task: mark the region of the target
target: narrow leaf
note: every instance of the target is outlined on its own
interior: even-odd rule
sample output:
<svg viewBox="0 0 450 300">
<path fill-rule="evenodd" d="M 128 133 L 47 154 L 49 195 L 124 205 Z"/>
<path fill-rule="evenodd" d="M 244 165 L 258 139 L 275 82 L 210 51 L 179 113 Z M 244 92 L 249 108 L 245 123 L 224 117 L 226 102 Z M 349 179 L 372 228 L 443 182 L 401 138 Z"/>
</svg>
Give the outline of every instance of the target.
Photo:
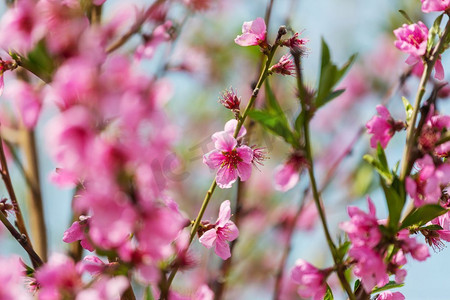
<svg viewBox="0 0 450 300">
<path fill-rule="evenodd" d="M 401 229 L 414 225 L 420 226 L 423 225 L 437 217 L 447 212 L 448 210 L 437 204 L 428 204 L 417 208 L 407 215 L 403 222 L 402 221 Z"/>
<path fill-rule="evenodd" d="M 403 10 L 399 10 L 399 13 L 406 19 L 408 24 L 412 24 L 414 23 L 407 13 Z"/>
<path fill-rule="evenodd" d="M 405 108 L 406 116 L 406 120 L 408 124 L 410 120 L 411 120 L 413 112 L 413 108 L 409 101 L 404 97 L 402 97 L 402 100 Z"/>
</svg>

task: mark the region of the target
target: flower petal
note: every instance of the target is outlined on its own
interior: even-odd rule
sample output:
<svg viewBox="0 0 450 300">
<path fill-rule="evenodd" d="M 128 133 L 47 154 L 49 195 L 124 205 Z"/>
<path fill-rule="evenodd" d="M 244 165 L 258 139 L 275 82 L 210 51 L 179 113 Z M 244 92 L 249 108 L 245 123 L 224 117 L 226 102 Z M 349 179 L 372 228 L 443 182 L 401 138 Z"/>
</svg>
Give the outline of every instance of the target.
<svg viewBox="0 0 450 300">
<path fill-rule="evenodd" d="M 225 226 L 230 219 L 231 214 L 230 201 L 228 200 L 226 200 L 221 204 L 219 212 L 219 216 L 216 222 L 216 226 L 218 227 L 222 227 Z"/>
<path fill-rule="evenodd" d="M 227 165 L 220 167 L 217 173 L 216 177 L 216 181 L 219 187 L 223 189 L 226 188 L 231 188 L 232 184 L 236 181 L 238 174 L 237 176 L 237 171 L 235 167 L 230 165 Z"/>
<path fill-rule="evenodd" d="M 230 247 L 229 246 L 225 241 L 219 238 L 216 241 L 215 252 L 218 256 L 224 260 L 226 260 L 230 257 L 231 257 Z"/>
<path fill-rule="evenodd" d="M 217 234 L 215 229 L 211 229 L 207 231 L 199 238 L 199 242 L 208 249 L 213 247 L 215 243 L 217 238 Z"/>
<path fill-rule="evenodd" d="M 225 131 L 219 131 L 221 132 L 217 132 L 212 135 L 212 140 L 213 140 L 215 144 L 215 148 L 222 151 L 229 152 L 235 148 L 237 144 L 237 142 L 235 138 L 227 132 Z"/>
</svg>

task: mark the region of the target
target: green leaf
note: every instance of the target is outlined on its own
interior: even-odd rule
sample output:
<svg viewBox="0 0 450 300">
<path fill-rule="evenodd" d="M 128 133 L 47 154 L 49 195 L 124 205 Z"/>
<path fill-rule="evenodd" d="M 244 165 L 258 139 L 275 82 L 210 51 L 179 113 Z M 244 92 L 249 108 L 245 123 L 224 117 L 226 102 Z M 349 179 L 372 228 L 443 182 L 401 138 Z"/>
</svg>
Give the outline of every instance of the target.
<svg viewBox="0 0 450 300">
<path fill-rule="evenodd" d="M 144 299 L 147 300 L 153 300 L 155 299 L 152 292 L 151 287 L 152 286 L 148 286 L 145 288 L 145 292 Z"/>
<path fill-rule="evenodd" d="M 389 281 L 386 285 L 382 287 L 376 288 L 373 289 L 372 293 L 376 293 L 388 290 L 390 289 L 397 288 L 404 286 L 404 283 L 398 284 L 394 281 Z"/>
<path fill-rule="evenodd" d="M 283 138 L 286 142 L 290 144 L 295 148 L 299 148 L 299 141 L 295 137 L 294 133 L 290 129 L 288 124 L 286 121 L 284 114 L 274 114 L 267 111 L 255 110 L 249 111 L 249 116 L 254 120 L 260 123 L 263 127 L 267 129 L 276 135 Z"/>
<path fill-rule="evenodd" d="M 283 116 L 285 116 L 285 115 L 274 94 L 271 88 L 268 80 L 266 80 L 265 83 L 266 106 L 266 107 L 269 112 L 274 112 Z"/>
<path fill-rule="evenodd" d="M 407 13 L 403 10 L 399 10 L 399 12 L 407 21 L 407 22 L 409 25 L 414 23 Z"/>
<path fill-rule="evenodd" d="M 299 133 L 302 132 L 303 125 L 305 121 L 305 112 L 303 111 L 301 111 L 297 117 L 294 124 L 295 131 Z"/>
<path fill-rule="evenodd" d="M 323 299 L 326 300 L 334 300 L 334 297 L 331 289 L 327 283 L 327 291 Z"/>
<path fill-rule="evenodd" d="M 351 243 L 350 241 L 346 241 L 340 245 L 339 246 L 337 250 L 337 257 L 339 260 L 343 260 L 343 259 L 347 253 L 351 245 Z"/>
<path fill-rule="evenodd" d="M 405 108 L 406 116 L 406 120 L 408 124 L 411 119 L 413 114 L 413 108 L 409 101 L 404 97 L 402 95 L 402 100 Z"/>
<path fill-rule="evenodd" d="M 330 52 L 329 48 L 324 39 L 322 39 L 321 67 L 320 72 L 319 82 L 317 90 L 317 96 L 315 100 L 316 109 L 324 105 L 337 97 L 342 94 L 344 90 L 333 90 L 334 87 L 342 78 L 356 58 L 356 55 L 352 55 L 344 65 L 340 69 L 331 61 Z"/>
<path fill-rule="evenodd" d="M 30 71 L 38 76 L 43 80 L 47 82 L 51 81 L 52 75 L 55 68 L 54 61 L 48 52 L 44 42 L 40 41 L 32 51 L 28 53 L 27 57 L 21 59 L 21 65 Z"/>
<path fill-rule="evenodd" d="M 440 25 L 444 14 L 440 14 L 435 20 L 432 27 L 430 28 L 428 36 L 427 45 L 427 52 L 429 52 L 432 48 L 433 47 L 436 36 L 439 36 L 441 32 Z"/>
<path fill-rule="evenodd" d="M 383 148 L 379 142 L 378 141 L 377 148 L 377 155 L 378 159 L 382 166 L 384 170 L 388 171 L 389 173 L 389 168 L 386 156 Z"/>
<path fill-rule="evenodd" d="M 361 283 L 359 279 L 357 279 L 354 284 L 354 291 L 355 291 L 360 287 Z"/>
<path fill-rule="evenodd" d="M 374 176 L 373 170 L 371 166 L 365 163 L 361 163 L 355 171 L 354 174 L 353 178 L 354 178 L 352 185 L 352 194 L 358 196 L 356 197 L 361 197 L 367 194 L 371 187 L 373 182 Z"/>
<path fill-rule="evenodd" d="M 378 173 L 389 182 L 393 181 L 392 180 L 392 176 L 391 172 L 387 169 L 382 164 L 379 160 L 368 154 L 367 154 L 363 156 L 363 159 L 373 166 Z"/>
<path fill-rule="evenodd" d="M 380 176 L 380 181 L 386 198 L 389 214 L 388 223 L 388 227 L 394 229 L 398 228 L 399 219 L 400 221 L 401 211 L 402 211 L 406 200 L 404 196 L 402 191 L 397 190 L 397 188 L 393 185 L 387 185 L 385 181 Z"/>
<path fill-rule="evenodd" d="M 438 230 L 442 230 L 443 228 L 439 225 L 435 224 L 431 224 L 433 225 L 424 226 L 419 228 L 419 230 L 432 230 L 430 231 Z"/>
<path fill-rule="evenodd" d="M 449 211 L 438 204 L 428 204 L 417 208 L 408 214 L 402 223 L 401 229 L 414 225 L 420 226 L 423 225 L 437 217 Z"/>
</svg>

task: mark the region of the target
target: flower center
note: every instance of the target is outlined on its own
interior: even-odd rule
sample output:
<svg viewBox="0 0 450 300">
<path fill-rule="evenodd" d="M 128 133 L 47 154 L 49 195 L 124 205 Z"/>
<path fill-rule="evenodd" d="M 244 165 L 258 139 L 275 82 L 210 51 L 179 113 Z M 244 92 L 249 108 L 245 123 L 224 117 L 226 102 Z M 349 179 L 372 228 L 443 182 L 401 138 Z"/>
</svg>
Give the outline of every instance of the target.
<svg viewBox="0 0 450 300">
<path fill-rule="evenodd" d="M 227 152 L 223 152 L 223 154 L 225 157 L 225 159 L 223 163 L 225 165 L 234 166 L 232 167 L 237 167 L 237 164 L 241 162 L 242 162 L 242 160 L 236 150 L 237 149 L 233 149 L 232 151 Z"/>
</svg>

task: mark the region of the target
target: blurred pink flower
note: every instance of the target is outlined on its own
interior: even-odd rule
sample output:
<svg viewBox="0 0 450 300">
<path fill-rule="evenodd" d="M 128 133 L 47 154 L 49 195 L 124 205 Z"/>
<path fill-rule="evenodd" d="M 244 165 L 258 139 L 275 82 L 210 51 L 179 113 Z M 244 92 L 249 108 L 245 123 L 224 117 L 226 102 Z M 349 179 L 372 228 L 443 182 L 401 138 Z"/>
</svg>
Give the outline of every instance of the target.
<svg viewBox="0 0 450 300">
<path fill-rule="evenodd" d="M 311 297 L 315 300 L 322 300 L 326 292 L 325 274 L 315 267 L 302 259 L 298 259 L 296 262 L 294 267 L 291 271 L 291 278 L 295 283 L 299 285 L 298 290 L 298 294 L 303 298 L 309 298 Z"/>
<path fill-rule="evenodd" d="M 208 248 L 215 247 L 215 253 L 224 260 L 227 260 L 231 255 L 230 248 L 227 242 L 230 242 L 236 239 L 239 235 L 239 231 L 235 224 L 230 220 L 231 214 L 230 201 L 226 200 L 221 204 L 219 212 L 219 216 L 213 228 L 207 231 L 201 236 L 199 240 L 201 244 Z"/>
<path fill-rule="evenodd" d="M 294 152 L 296 153 L 291 154 L 287 161 L 282 165 L 277 166 L 274 171 L 274 175 L 275 189 L 282 192 L 285 192 L 293 188 L 298 182 L 300 177 L 300 173 L 302 172 L 303 168 L 308 165 L 307 161 L 303 154 L 299 152 Z"/>
<path fill-rule="evenodd" d="M 218 169 L 216 177 L 216 182 L 220 188 L 231 188 L 232 184 L 236 181 L 238 176 L 240 177 L 241 181 L 246 181 L 251 176 L 252 170 L 253 151 L 250 147 L 243 145 L 237 147 L 237 140 L 228 132 L 234 132 L 234 130 L 225 128 L 226 131 L 218 132 L 212 135 L 212 140 L 214 141 L 216 149 L 208 153 L 203 156 L 203 162 L 208 165 L 209 168 L 214 169 Z"/>
<path fill-rule="evenodd" d="M 9 85 L 9 87 L 5 93 L 5 97 L 12 99 L 14 105 L 22 122 L 27 128 L 31 129 L 35 127 L 38 121 L 40 115 L 42 104 L 42 100 L 39 91 L 32 85 L 26 82 L 22 81 L 16 80 Z"/>
<path fill-rule="evenodd" d="M 263 18 L 258 18 L 253 21 L 244 22 L 242 28 L 242 35 L 238 35 L 236 39 L 235 38 L 235 43 L 241 46 L 245 46 L 262 45 L 266 43 L 266 25 Z"/>
<path fill-rule="evenodd" d="M 102 277 L 98 279 L 91 285 L 86 289 L 78 293 L 75 299 L 78 300 L 113 300 L 120 299 L 123 292 L 127 289 L 129 285 L 129 281 L 126 277 L 122 275 L 109 278 L 107 277 Z"/>
<path fill-rule="evenodd" d="M 35 276 L 36 280 L 39 285 L 39 290 L 38 299 L 43 300 L 57 300 L 62 299 L 62 295 L 73 296 L 81 289 L 83 285 L 81 280 L 81 276 L 77 270 L 74 261 L 70 258 L 62 254 L 57 253 L 52 255 L 46 264 L 45 264 L 37 270 Z"/>
<path fill-rule="evenodd" d="M 449 9 L 450 7 L 450 0 L 421 0 L 422 4 L 422 11 L 426 13 L 432 12 L 435 11 L 445 11 Z"/>
<path fill-rule="evenodd" d="M 25 272 L 25 268 L 19 256 L 15 255 L 7 258 L 5 257 L 0 257 L 0 280 L 2 288 L 0 288 L 0 300 L 28 300 L 35 299 L 27 291 L 24 286 Z"/>
<path fill-rule="evenodd" d="M 382 257 L 377 253 L 373 251 L 371 247 L 364 246 L 362 247 L 353 247 L 349 250 L 348 255 L 357 261 L 353 269 L 354 273 L 357 277 L 361 278 L 361 282 L 363 287 L 366 292 L 370 294 L 372 290 L 375 286 L 381 287 L 385 285 L 389 282 L 389 277 L 387 273 L 387 268 L 384 262 Z"/>
<path fill-rule="evenodd" d="M 36 9 L 36 1 L 30 0 L 20 0 L 14 2 L 14 6 L 10 9 L 8 9 L 2 17 L 0 23 L 0 47 L 8 51 L 14 51 L 24 55 L 33 48 L 38 41 L 45 35 L 45 29 L 41 21 L 41 17 Z"/>
<path fill-rule="evenodd" d="M 157 26 L 149 37 L 145 44 L 141 45 L 137 48 L 135 56 L 137 60 L 141 60 L 142 58 L 151 59 L 153 56 L 157 47 L 162 43 L 166 41 L 170 40 L 171 36 L 169 32 L 170 28 L 172 28 L 172 21 L 168 20 L 163 24 Z"/>
<path fill-rule="evenodd" d="M 378 219 L 376 217 L 376 213 L 375 206 L 369 196 L 367 200 L 369 208 L 369 213 L 366 213 L 354 206 L 348 206 L 348 213 L 351 219 L 350 221 L 342 222 L 339 226 L 342 230 L 346 232 L 350 240 L 355 247 L 365 246 L 370 247 L 374 247 L 380 242 L 381 238 L 381 233 L 379 229 Z"/>
<path fill-rule="evenodd" d="M 370 139 L 370 144 L 372 148 L 377 148 L 377 144 L 380 143 L 383 148 L 385 148 L 396 131 L 400 130 L 404 128 L 404 123 L 401 121 L 395 121 L 392 117 L 390 113 L 385 106 L 381 105 L 377 105 L 376 109 L 379 115 L 374 116 L 373 118 L 366 123 L 367 132 L 374 135 Z"/>
</svg>

